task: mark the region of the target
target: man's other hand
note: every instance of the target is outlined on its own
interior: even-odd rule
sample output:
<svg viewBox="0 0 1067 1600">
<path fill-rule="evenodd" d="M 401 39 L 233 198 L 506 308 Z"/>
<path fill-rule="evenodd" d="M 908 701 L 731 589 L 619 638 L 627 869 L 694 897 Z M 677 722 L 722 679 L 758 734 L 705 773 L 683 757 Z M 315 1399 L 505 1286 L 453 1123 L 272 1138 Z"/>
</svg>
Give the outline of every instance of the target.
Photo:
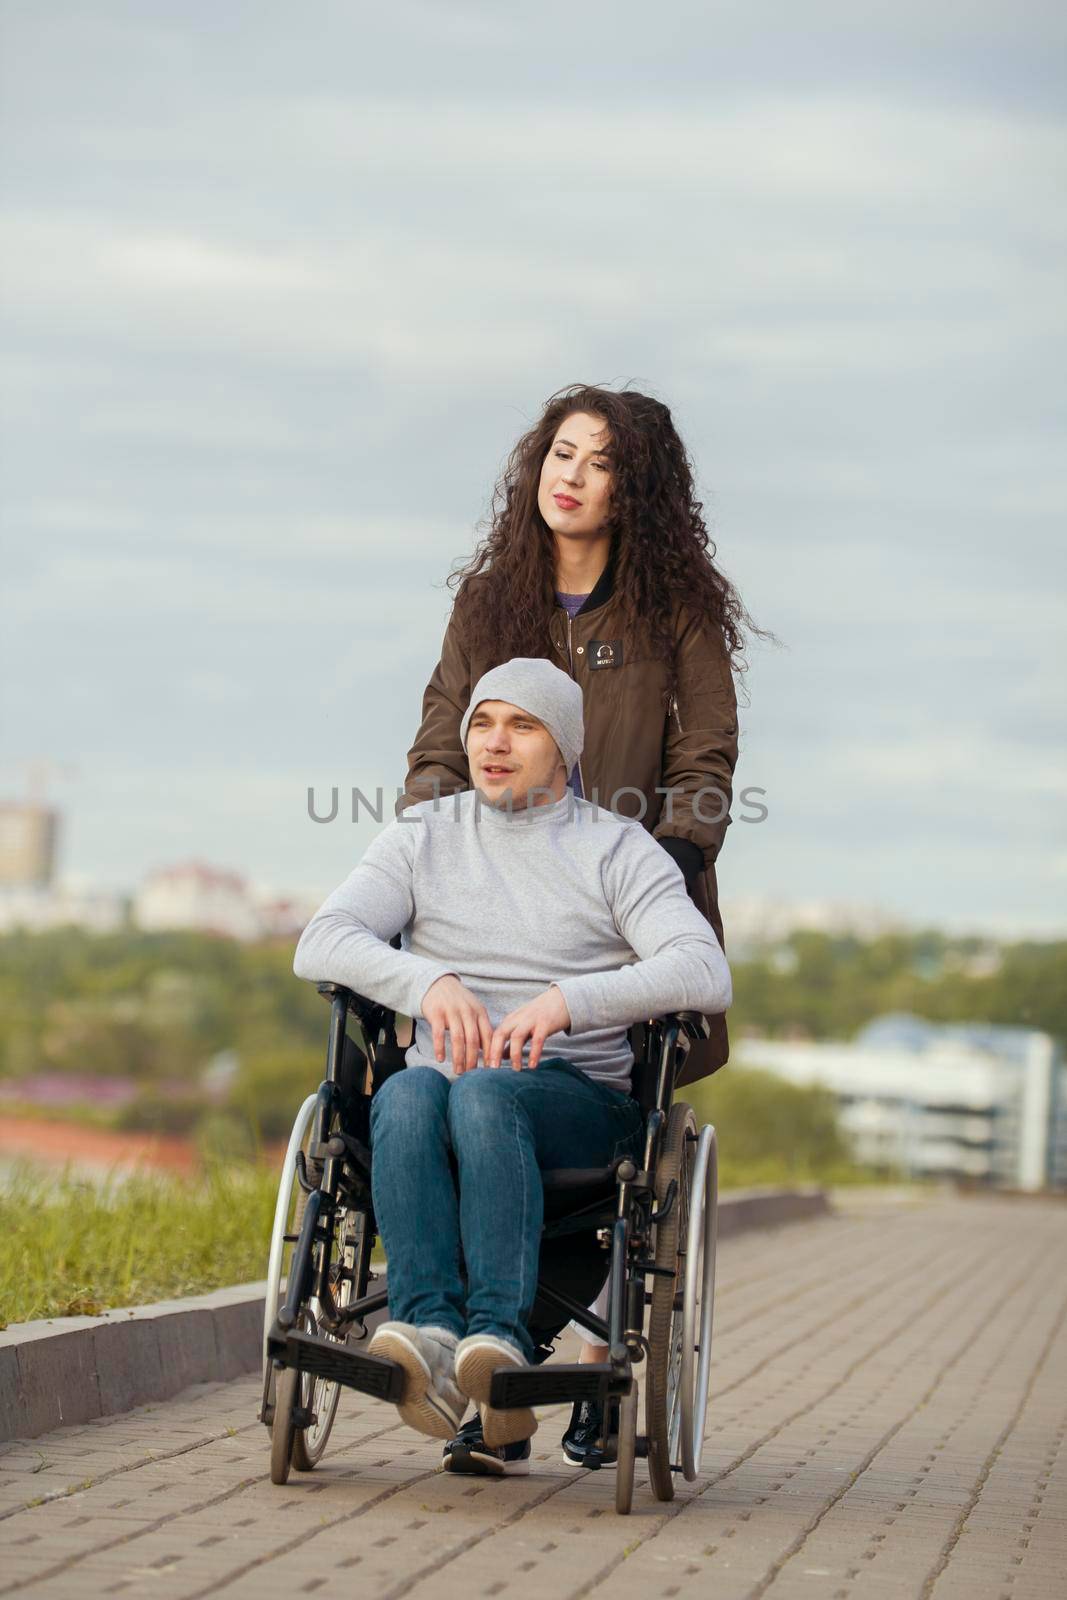
<svg viewBox="0 0 1067 1600">
<path fill-rule="evenodd" d="M 442 1064 L 445 1060 L 445 1033 L 450 1036 L 453 1071 L 458 1075 L 477 1067 L 479 1051 L 488 1062 L 491 1036 L 491 1023 L 486 1009 L 455 975 L 446 975 L 436 980 L 425 993 L 422 1003 L 422 1013 L 432 1030 L 435 1059 Z"/>
<path fill-rule="evenodd" d="M 570 1027 L 570 1015 L 561 990 L 553 985 L 531 1001 L 507 1015 L 493 1032 L 490 1046 L 485 1057 L 488 1066 L 499 1069 L 506 1049 L 513 1067 L 518 1070 L 523 1067 L 523 1050 L 529 1039 L 530 1051 L 527 1066 L 531 1069 L 537 1068 L 546 1038 Z"/>
</svg>

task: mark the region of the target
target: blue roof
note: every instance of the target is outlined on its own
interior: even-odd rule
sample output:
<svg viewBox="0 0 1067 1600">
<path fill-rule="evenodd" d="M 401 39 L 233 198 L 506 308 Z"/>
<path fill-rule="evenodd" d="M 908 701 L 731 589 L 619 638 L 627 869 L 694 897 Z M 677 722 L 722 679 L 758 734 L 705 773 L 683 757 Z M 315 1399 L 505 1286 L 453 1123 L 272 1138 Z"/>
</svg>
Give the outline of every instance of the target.
<svg viewBox="0 0 1067 1600">
<path fill-rule="evenodd" d="M 949 1024 L 936 1023 L 905 1012 L 894 1012 L 874 1019 L 856 1034 L 856 1042 L 868 1046 L 899 1049 L 921 1054 L 938 1043 L 956 1043 L 1003 1058 L 1022 1061 L 1025 1057 L 1035 1030 L 1021 1027 L 981 1023 Z"/>
<path fill-rule="evenodd" d="M 910 1013 L 894 1012 L 878 1017 L 865 1026 L 856 1036 L 856 1042 L 866 1045 L 910 1050 L 919 1053 L 928 1048 L 938 1031 L 938 1026 Z"/>
</svg>

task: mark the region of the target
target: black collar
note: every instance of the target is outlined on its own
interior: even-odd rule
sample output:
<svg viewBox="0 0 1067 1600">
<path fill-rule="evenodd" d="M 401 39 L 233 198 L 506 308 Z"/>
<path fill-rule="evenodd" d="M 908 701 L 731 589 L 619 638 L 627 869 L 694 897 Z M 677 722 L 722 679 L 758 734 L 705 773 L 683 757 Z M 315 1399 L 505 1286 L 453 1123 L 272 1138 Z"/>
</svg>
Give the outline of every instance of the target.
<svg viewBox="0 0 1067 1600">
<path fill-rule="evenodd" d="M 576 615 L 580 616 L 603 605 L 611 598 L 614 588 L 614 550 L 609 556 L 607 565 Z"/>
</svg>

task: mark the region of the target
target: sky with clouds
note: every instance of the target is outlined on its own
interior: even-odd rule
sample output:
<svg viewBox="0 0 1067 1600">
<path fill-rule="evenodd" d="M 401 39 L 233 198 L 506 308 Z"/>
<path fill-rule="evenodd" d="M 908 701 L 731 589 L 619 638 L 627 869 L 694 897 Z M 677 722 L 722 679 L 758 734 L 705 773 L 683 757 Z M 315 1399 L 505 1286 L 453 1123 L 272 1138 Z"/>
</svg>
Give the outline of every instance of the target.
<svg viewBox="0 0 1067 1600">
<path fill-rule="evenodd" d="M 503 6 L 493 0 L 318 4 L 0 0 L 0 237 L 3 597 L 1 793 L 21 793 L 28 759 L 58 763 L 50 791 L 66 812 L 63 870 L 93 882 L 130 888 L 150 867 L 196 855 L 281 888 L 324 890 L 347 873 L 370 831 L 308 821 L 305 790 L 398 783 L 448 609 L 443 577 L 471 546 L 501 460 L 552 390 L 575 380 L 638 384 L 669 402 L 697 464 L 721 563 L 779 644 L 752 648 L 737 783 L 766 789 L 767 822 L 733 825 L 720 865 L 724 895 L 871 901 L 913 919 L 1011 932 L 1067 929 L 1064 653 L 1066 12 L 1050 3 L 711 3 Z"/>
</svg>

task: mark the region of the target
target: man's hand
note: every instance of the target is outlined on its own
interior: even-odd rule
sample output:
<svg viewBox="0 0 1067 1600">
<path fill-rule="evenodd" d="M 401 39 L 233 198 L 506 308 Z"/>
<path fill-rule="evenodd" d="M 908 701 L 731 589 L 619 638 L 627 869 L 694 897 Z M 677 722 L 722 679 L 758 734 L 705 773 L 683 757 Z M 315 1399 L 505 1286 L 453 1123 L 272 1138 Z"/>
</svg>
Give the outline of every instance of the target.
<svg viewBox="0 0 1067 1600">
<path fill-rule="evenodd" d="M 476 1068 L 480 1050 L 487 1063 L 489 1058 L 491 1031 L 490 1019 L 485 1008 L 455 975 L 445 975 L 434 982 L 423 997 L 421 1013 L 432 1029 L 435 1059 L 442 1064 L 445 1060 L 445 1033 L 450 1035 L 453 1070 L 458 1075 Z"/>
<path fill-rule="evenodd" d="M 570 1015 L 562 991 L 553 985 L 531 1001 L 506 1016 L 493 1033 L 490 1046 L 485 1056 L 487 1066 L 499 1069 L 506 1047 L 513 1069 L 520 1070 L 523 1066 L 523 1050 L 528 1039 L 530 1043 L 528 1067 L 535 1070 L 539 1062 L 545 1040 L 549 1035 L 566 1030 L 570 1025 Z"/>
</svg>

